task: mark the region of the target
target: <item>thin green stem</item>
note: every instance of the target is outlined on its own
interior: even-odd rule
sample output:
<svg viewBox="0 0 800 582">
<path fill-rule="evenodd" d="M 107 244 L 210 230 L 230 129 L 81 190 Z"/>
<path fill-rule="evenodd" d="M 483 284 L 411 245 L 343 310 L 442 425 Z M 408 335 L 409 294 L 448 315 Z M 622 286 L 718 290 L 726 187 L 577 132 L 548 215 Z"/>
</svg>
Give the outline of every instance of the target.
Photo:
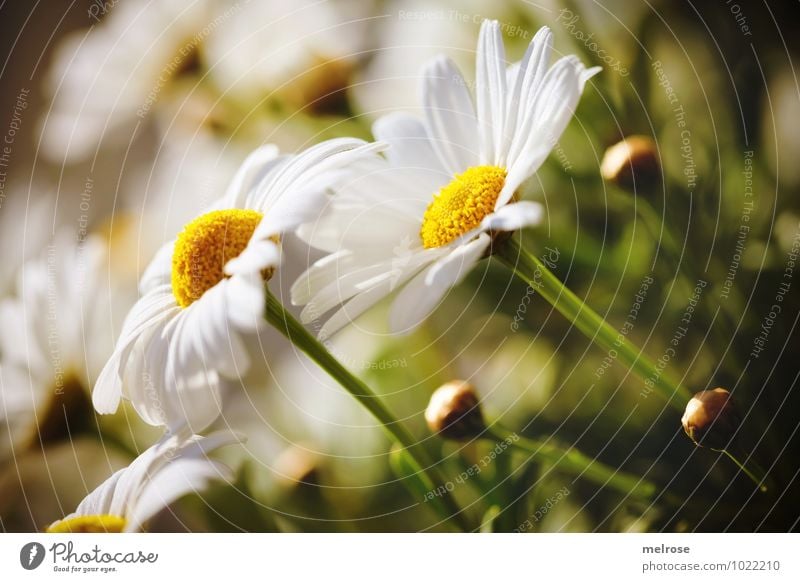
<svg viewBox="0 0 800 582">
<path fill-rule="evenodd" d="M 549 441 L 530 439 L 494 425 L 488 432 L 487 437 L 508 442 L 510 446 L 531 456 L 531 462 L 545 461 L 555 466 L 557 470 L 578 478 L 582 478 L 612 489 L 627 496 L 649 503 L 653 501 L 659 490 L 658 486 L 639 477 L 619 471 L 588 456 L 573 448 L 566 448 Z"/>
<path fill-rule="evenodd" d="M 624 335 L 613 328 L 598 314 L 572 292 L 536 257 L 525 250 L 514 237 L 499 248 L 496 254 L 515 274 L 527 283 L 592 341 L 610 352 L 614 350 L 620 362 L 638 375 L 646 383 L 641 394 L 648 395 L 652 391 L 660 395 L 670 406 L 682 412 L 692 396 L 690 391 L 672 378 L 665 370 L 661 370 L 639 349 L 632 344 Z M 725 450 L 727 456 L 765 492 L 766 487 L 760 479 L 731 453 Z"/>
<path fill-rule="evenodd" d="M 510 452 L 497 455 L 494 461 L 495 468 L 494 483 L 493 487 L 497 487 L 497 494 L 500 501 L 499 505 L 502 509 L 495 519 L 495 531 L 512 531 L 518 524 L 515 513 L 514 502 L 514 481 L 512 477 L 512 456 Z M 498 443 L 502 442 L 502 439 L 497 439 Z"/>
<path fill-rule="evenodd" d="M 667 403 L 679 411 L 683 410 L 691 395 L 688 389 L 672 379 L 640 350 L 633 345 L 624 335 L 612 327 L 598 314 L 564 285 L 539 259 L 522 248 L 516 238 L 511 238 L 499 248 L 496 254 L 515 274 L 527 283 L 586 336 L 605 350 L 615 352 L 619 361 L 639 376 L 646 383 L 641 393 L 646 396 L 651 392 L 659 394 Z"/>
<path fill-rule="evenodd" d="M 743 463 L 738 460 L 739 459 L 726 449 L 722 449 L 721 452 L 723 453 L 736 464 L 738 468 L 748 476 L 759 488 L 762 493 L 766 492 L 769 489 L 765 483 L 765 477 L 760 478 Z M 763 470 L 759 467 L 758 469 L 763 475 Z"/>
<path fill-rule="evenodd" d="M 419 476 L 429 491 L 447 492 L 446 481 L 437 465 L 433 462 L 415 439 L 384 405 L 376 394 L 372 392 L 368 386 L 349 371 L 301 324 L 283 306 L 271 292 L 267 290 L 266 320 L 331 376 L 379 421 L 392 440 L 396 442 L 405 449 Z M 463 530 L 469 529 L 459 508 L 452 497 L 448 493 L 434 497 L 431 502 L 447 520 L 451 520 Z"/>
</svg>

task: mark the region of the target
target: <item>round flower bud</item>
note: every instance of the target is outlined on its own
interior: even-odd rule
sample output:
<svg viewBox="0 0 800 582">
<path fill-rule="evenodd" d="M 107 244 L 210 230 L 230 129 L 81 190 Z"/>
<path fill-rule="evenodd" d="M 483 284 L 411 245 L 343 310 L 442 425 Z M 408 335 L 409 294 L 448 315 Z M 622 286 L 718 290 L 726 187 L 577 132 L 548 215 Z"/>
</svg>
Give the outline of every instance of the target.
<svg viewBox="0 0 800 582">
<path fill-rule="evenodd" d="M 600 169 L 602 177 L 606 180 L 611 181 L 626 189 L 631 190 L 635 188 L 648 188 L 658 181 L 660 174 L 660 166 L 656 144 L 652 138 L 640 135 L 634 135 L 626 138 L 607 149 L 602 160 Z"/>
<path fill-rule="evenodd" d="M 729 446 L 740 425 L 740 417 L 733 403 L 729 392 L 722 388 L 697 392 L 687 405 L 681 421 L 685 432 L 698 446 L 705 446 L 717 450 L 724 450 Z"/>
<path fill-rule="evenodd" d="M 478 436 L 485 429 L 485 425 L 476 393 L 473 386 L 467 382 L 459 380 L 453 380 L 443 385 L 434 392 L 425 413 L 425 417 L 430 430 L 448 439 L 463 440 Z"/>
</svg>

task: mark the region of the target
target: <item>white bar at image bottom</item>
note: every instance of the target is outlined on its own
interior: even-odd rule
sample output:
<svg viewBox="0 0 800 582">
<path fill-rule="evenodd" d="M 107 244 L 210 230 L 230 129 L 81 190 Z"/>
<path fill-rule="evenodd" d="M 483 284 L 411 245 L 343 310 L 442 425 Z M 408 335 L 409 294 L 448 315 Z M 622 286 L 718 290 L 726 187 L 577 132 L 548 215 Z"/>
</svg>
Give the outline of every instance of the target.
<svg viewBox="0 0 800 582">
<path fill-rule="evenodd" d="M 799 558 L 800 538 L 795 534 L 724 534 L 126 534 L 0 534 L 0 580 L 55 580 L 59 579 L 136 580 L 203 574 L 202 580 L 233 580 L 270 579 L 371 581 L 502 580 L 572 580 L 582 576 L 619 581 L 636 580 L 800 580 Z"/>
</svg>

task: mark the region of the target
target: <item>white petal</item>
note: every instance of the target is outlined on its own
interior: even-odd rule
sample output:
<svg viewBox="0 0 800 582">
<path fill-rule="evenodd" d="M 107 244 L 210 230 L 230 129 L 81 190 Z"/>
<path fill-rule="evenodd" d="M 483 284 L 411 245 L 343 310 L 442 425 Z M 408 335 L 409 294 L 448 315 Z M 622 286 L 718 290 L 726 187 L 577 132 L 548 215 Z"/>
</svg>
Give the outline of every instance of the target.
<svg viewBox="0 0 800 582">
<path fill-rule="evenodd" d="M 218 432 L 206 438 L 197 436 L 187 437 L 167 434 L 137 457 L 129 466 L 115 473 L 86 497 L 78 506 L 75 513 L 68 516 L 109 514 L 124 517 L 128 520 L 126 529 L 130 531 L 137 530 L 142 521 L 153 515 L 151 510 L 154 495 L 160 494 L 164 507 L 176 499 L 172 494 L 188 481 L 199 487 L 207 478 L 230 477 L 227 468 L 206 458 L 207 454 L 217 448 L 240 440 L 232 433 Z M 184 469 L 178 473 L 173 469 L 177 466 Z M 183 479 L 179 473 L 185 476 L 194 475 L 189 479 Z M 197 469 L 200 465 L 206 466 L 202 472 Z M 158 485 L 153 488 L 154 480 Z"/>
<path fill-rule="evenodd" d="M 138 415 L 147 423 L 153 426 L 169 426 L 172 410 L 168 401 L 165 376 L 165 368 L 170 347 L 164 336 L 165 330 L 181 321 L 180 313 L 177 317 L 163 321 L 146 332 L 142 334 L 130 356 L 123 378 L 124 394 L 131 402 Z"/>
<path fill-rule="evenodd" d="M 140 293 L 144 295 L 156 287 L 163 285 L 167 285 L 171 283 L 172 266 L 172 257 L 174 250 L 174 240 L 161 247 L 145 270 L 140 281 L 139 286 Z"/>
<path fill-rule="evenodd" d="M 361 315 L 366 311 L 392 292 L 396 287 L 403 284 L 416 273 L 417 269 L 409 269 L 399 273 L 394 277 L 387 278 L 377 285 L 368 290 L 355 296 L 330 317 L 321 328 L 318 334 L 320 341 L 325 341 Z"/>
<path fill-rule="evenodd" d="M 218 462 L 201 459 L 180 459 L 166 466 L 149 480 L 127 517 L 126 531 L 131 532 L 138 531 L 146 521 L 185 495 L 204 491 L 214 480 L 230 481 L 233 477 L 232 472 L 224 465 Z"/>
<path fill-rule="evenodd" d="M 126 469 L 121 469 L 116 472 L 85 497 L 79 504 L 74 513 L 67 517 L 71 517 L 76 515 L 80 516 L 112 514 L 112 500 L 119 481 Z"/>
<path fill-rule="evenodd" d="M 338 278 L 313 296 L 302 311 L 300 318 L 303 323 L 309 323 L 318 319 L 332 308 L 347 301 L 357 294 L 366 291 L 382 282 L 384 278 L 391 277 L 391 266 L 388 262 L 362 266 L 341 274 Z"/>
<path fill-rule="evenodd" d="M 303 273 L 299 277 L 293 284 L 290 292 L 292 305 L 305 305 L 316 294 L 335 280 L 340 272 L 346 272 L 354 263 L 353 252 L 348 250 L 341 250 L 325 256 L 317 261 Z"/>
<path fill-rule="evenodd" d="M 503 163 L 503 156 L 506 98 L 506 68 L 503 43 L 498 21 L 485 20 L 481 27 L 477 51 L 476 78 L 477 116 L 481 147 L 481 163 L 498 166 Z"/>
<path fill-rule="evenodd" d="M 602 71 L 602 67 L 596 66 L 583 70 L 580 75 L 581 91 L 584 89 L 586 82 L 594 76 Z"/>
<path fill-rule="evenodd" d="M 423 71 L 422 101 L 425 113 L 427 132 L 443 166 L 451 175 L 462 172 L 469 167 L 476 165 L 479 161 L 477 121 L 474 108 L 467 85 L 454 63 L 446 57 L 437 57 Z"/>
<path fill-rule="evenodd" d="M 173 317 L 160 322 L 140 335 L 134 351 L 130 354 L 123 379 L 123 384 L 138 414 L 149 424 L 167 426 L 173 428 L 188 424 L 196 430 L 202 429 L 219 415 L 222 404 L 220 373 L 232 378 L 239 378 L 250 366 L 248 353 L 242 342 L 237 324 L 230 315 L 229 309 L 240 315 L 248 306 L 229 304 L 228 287 L 236 289 L 235 282 L 238 276 L 226 280 L 209 290 L 199 299 Z M 241 298 L 241 293 L 237 293 L 234 298 Z M 263 295 L 259 303 L 263 307 Z"/>
<path fill-rule="evenodd" d="M 395 170 L 384 161 L 371 172 L 355 177 L 335 193 L 330 199 L 319 219 L 300 228 L 297 233 L 300 238 L 313 247 L 329 252 L 336 252 L 343 249 L 359 249 L 359 256 L 372 256 L 378 259 L 394 255 L 396 249 L 412 249 L 421 245 L 419 232 L 422 216 L 433 195 L 441 186 L 441 182 L 429 180 L 433 174 L 411 169 Z"/>
<path fill-rule="evenodd" d="M 400 112 L 394 112 L 380 118 L 372 125 L 372 132 L 376 140 L 387 143 L 386 157 L 394 168 L 425 170 L 435 173 L 445 172 L 433 148 L 430 137 L 422 120 L 409 114 Z"/>
<path fill-rule="evenodd" d="M 429 268 L 418 274 L 400 291 L 390 310 L 390 330 L 396 334 L 408 333 L 424 321 L 435 308 L 448 290 L 459 283 L 471 270 L 484 254 L 491 241 L 489 235 L 482 233 L 477 238 L 457 248 L 440 259 Z"/>
<path fill-rule="evenodd" d="M 140 477 L 140 486 L 137 496 L 130 500 L 126 514 L 127 520 L 126 531 L 136 531 L 149 519 L 184 495 L 203 490 L 214 480 L 230 481 L 234 476 L 228 467 L 206 456 L 220 447 L 242 441 L 242 437 L 230 432 L 219 431 L 205 437 L 193 435 L 188 437 L 170 436 L 165 438 L 151 448 L 151 458 L 147 463 L 146 475 Z"/>
<path fill-rule="evenodd" d="M 234 327 L 228 317 L 229 310 L 227 288 L 230 284 L 230 280 L 224 280 L 207 291 L 202 296 L 183 311 L 185 329 L 179 331 L 170 338 L 170 342 L 175 341 L 183 342 L 185 346 L 184 358 L 178 363 L 176 376 L 180 378 L 180 369 L 185 366 L 191 366 L 191 361 L 202 363 L 208 368 L 218 370 L 220 374 L 233 378 L 242 376 L 249 367 L 249 358 L 241 343 L 238 330 Z"/>
<path fill-rule="evenodd" d="M 268 239 L 264 240 L 252 240 L 242 252 L 236 257 L 228 261 L 223 268 L 226 275 L 259 273 L 263 270 L 269 267 L 277 267 L 280 263 L 281 255 L 279 247 L 271 240 Z"/>
<path fill-rule="evenodd" d="M 510 88 L 509 95 L 509 103 L 514 102 L 514 96 L 516 93 L 515 89 L 523 62 L 516 62 L 509 65 L 506 70 L 506 86 Z M 507 123 L 508 125 L 508 118 Z"/>
<path fill-rule="evenodd" d="M 175 390 L 170 394 L 169 401 L 173 408 L 168 420 L 167 428 L 173 432 L 184 430 L 194 433 L 202 432 L 218 419 L 222 412 L 236 381 L 230 381 L 220 377 L 215 370 L 208 368 L 198 370 L 195 374 L 185 373 L 179 384 L 175 385 Z"/>
<path fill-rule="evenodd" d="M 235 275 L 229 279 L 227 287 L 227 296 L 228 316 L 232 324 L 237 329 L 252 333 L 262 327 L 265 307 L 265 284 L 259 272 L 245 275 Z"/>
<path fill-rule="evenodd" d="M 162 437 L 158 442 L 144 451 L 126 468 L 118 472 L 118 478 L 113 486 L 112 493 L 107 513 L 119 516 L 126 516 L 128 509 L 137 498 L 146 480 L 151 467 L 158 462 L 163 450 L 162 445 L 167 437 Z"/>
<path fill-rule="evenodd" d="M 326 204 L 326 195 L 336 178 L 329 172 L 306 184 L 300 188 L 296 188 L 275 200 L 253 233 L 253 239 L 262 240 L 294 230 L 297 226 L 310 221 L 317 217 Z"/>
<path fill-rule="evenodd" d="M 259 182 L 269 172 L 280 163 L 279 152 L 277 146 L 269 144 L 260 147 L 250 154 L 239 169 L 231 182 L 222 199 L 224 200 L 223 206 L 230 208 L 241 208 L 247 195 Z"/>
<path fill-rule="evenodd" d="M 152 372 L 152 377 L 162 379 L 157 392 L 150 394 L 148 400 L 144 405 L 149 407 L 151 416 L 161 417 L 159 424 L 166 426 L 172 433 L 179 433 L 185 430 L 193 433 L 200 432 L 209 426 L 221 413 L 223 406 L 223 399 L 228 387 L 212 363 L 206 361 L 202 352 L 198 354 L 191 332 L 192 326 L 182 325 L 191 321 L 185 318 L 177 322 L 178 326 L 171 334 L 168 352 L 167 363 L 157 363 L 162 367 Z M 148 355 L 147 359 L 148 363 L 153 363 L 158 356 Z"/>
<path fill-rule="evenodd" d="M 460 283 L 473 267 L 484 255 L 491 241 L 489 234 L 482 233 L 476 238 L 452 251 L 437 261 L 428 272 L 426 283 L 430 285 L 446 284 L 452 287 Z"/>
<path fill-rule="evenodd" d="M 179 445 L 181 457 L 202 458 L 206 457 L 219 448 L 233 444 L 242 443 L 246 441 L 246 436 L 242 432 L 231 430 L 217 430 L 205 436 L 189 433 L 186 435 L 177 435 L 177 441 Z"/>
<path fill-rule="evenodd" d="M 337 138 L 320 143 L 288 159 L 274 170 L 267 179 L 262 182 L 247 202 L 248 207 L 268 213 L 273 204 L 282 196 L 287 195 L 293 189 L 299 188 L 322 175 L 361 158 L 371 156 L 385 148 L 385 144 L 367 144 L 363 140 L 350 138 Z"/>
<path fill-rule="evenodd" d="M 548 27 L 542 27 L 534 37 L 529 45 L 523 58 L 516 70 L 513 81 L 509 83 L 511 90 L 508 96 L 509 100 L 506 119 L 505 138 L 511 141 L 516 134 L 517 124 L 523 121 L 526 104 L 533 103 L 532 98 L 542 81 L 547 70 L 552 49 L 552 33 Z M 503 154 L 508 155 L 508 149 L 504 147 Z M 506 166 L 508 160 L 504 158 L 502 166 Z M 511 147 L 509 142 L 506 147 Z M 509 75 L 513 74 L 509 70 Z"/>
<path fill-rule="evenodd" d="M 498 209 L 507 203 L 521 184 L 536 172 L 548 155 L 570 121 L 580 98 L 588 72 L 576 57 L 570 56 L 561 59 L 547 72 L 539 85 L 534 91 L 531 102 L 519 104 L 522 109 L 518 126 L 510 147 L 508 159 L 508 174 L 505 185 L 498 198 L 495 208 Z"/>
<path fill-rule="evenodd" d="M 420 250 L 398 255 L 375 263 L 364 262 L 350 265 L 339 273 L 332 272 L 328 284 L 315 292 L 301 313 L 301 320 L 304 324 L 313 322 L 335 306 L 346 302 L 356 296 L 368 293 L 375 288 L 386 289 L 385 294 L 390 293 L 399 287 L 424 265 L 431 263 L 447 251 L 443 249 Z"/>
<path fill-rule="evenodd" d="M 541 204 L 534 202 L 526 201 L 522 201 L 512 204 L 508 204 L 486 217 L 481 224 L 482 229 L 489 231 L 507 231 L 507 232 L 519 230 L 525 227 L 532 226 L 540 223 L 543 216 L 543 208 Z"/>
<path fill-rule="evenodd" d="M 100 414 L 111 414 L 117 410 L 122 393 L 122 384 L 123 376 L 130 355 L 136 344 L 142 336 L 151 332 L 154 327 L 159 325 L 177 314 L 180 310 L 168 284 L 153 289 L 136 303 L 127 317 L 113 353 L 101 372 L 93 390 L 92 400 L 95 408 Z M 136 383 L 142 383 L 139 378 Z"/>
</svg>

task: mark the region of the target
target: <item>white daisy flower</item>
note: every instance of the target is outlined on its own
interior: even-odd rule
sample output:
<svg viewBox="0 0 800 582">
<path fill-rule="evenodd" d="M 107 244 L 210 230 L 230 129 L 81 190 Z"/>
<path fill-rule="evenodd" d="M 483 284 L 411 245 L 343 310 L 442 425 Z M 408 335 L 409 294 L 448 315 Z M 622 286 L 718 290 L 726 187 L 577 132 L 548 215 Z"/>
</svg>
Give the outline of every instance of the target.
<svg viewBox="0 0 800 582">
<path fill-rule="evenodd" d="M 144 118 L 156 102 L 171 90 L 175 78 L 193 66 L 200 46 L 207 35 L 201 33 L 217 17 L 212 0 L 197 0 L 189 3 L 120 2 L 97 24 L 90 28 L 69 33 L 58 45 L 46 81 L 46 88 L 53 97 L 52 107 L 43 121 L 42 151 L 53 159 L 73 161 L 89 157 L 100 145 L 119 144 L 129 140 L 137 119 Z"/>
<path fill-rule="evenodd" d="M 31 185 L 25 184 L 24 189 L 20 185 L 10 186 L 6 192 L 0 189 L 0 194 L 7 194 L 0 205 L 0 248 L 4 249 L 3 259 L 0 263 L 0 296 L 4 296 L 13 291 L 17 273 L 25 262 L 35 257 L 39 250 L 44 247 L 51 233 L 40 226 L 53 222 L 54 206 L 52 198 L 49 194 L 43 195 L 41 185 L 35 183 Z M 37 193 L 31 196 L 24 190 Z"/>
<path fill-rule="evenodd" d="M 17 296 L 0 302 L 0 403 L 0 458 L 19 454 L 29 447 L 69 437 L 91 427 L 92 413 L 89 392 L 111 351 L 114 339 L 113 316 L 117 309 L 125 310 L 134 298 L 126 298 L 123 290 L 108 285 L 108 247 L 102 238 L 92 235 L 80 244 L 71 232 L 61 231 L 43 250 L 41 256 L 26 263 L 18 275 Z"/>
<path fill-rule="evenodd" d="M 348 0 L 340 1 L 296 0 L 292 2 L 246 2 L 230 13 L 224 24 L 215 28 L 207 42 L 207 62 L 211 64 L 209 74 L 218 86 L 249 102 L 258 102 L 267 94 L 274 92 L 299 106 L 314 105 L 314 101 L 345 87 L 369 36 L 369 28 L 375 20 L 370 17 L 370 2 Z"/>
<path fill-rule="evenodd" d="M 424 69 L 422 91 L 424 119 L 405 114 L 391 114 L 377 121 L 373 129 L 376 138 L 389 144 L 387 159 L 376 156 L 361 165 L 361 176 L 340 189 L 321 219 L 300 229 L 299 235 L 311 245 L 332 254 L 313 265 L 292 287 L 292 302 L 305 306 L 301 316 L 304 322 L 311 322 L 339 304 L 345 304 L 325 322 L 319 333 L 324 338 L 340 329 L 393 290 L 402 287 L 390 310 L 390 329 L 395 333 L 410 331 L 433 310 L 449 288 L 459 283 L 474 264 L 488 253 L 495 233 L 514 231 L 540 222 L 543 213 L 540 203 L 516 200 L 517 189 L 538 170 L 572 117 L 587 80 L 600 68 L 586 69 L 574 55 L 562 58 L 549 68 L 552 34 L 543 27 L 531 42 L 521 62 L 506 67 L 500 27 L 496 21 L 483 22 L 477 50 L 476 100 L 474 104 L 466 81 L 449 59 L 440 56 Z"/>
<path fill-rule="evenodd" d="M 356 80 L 350 89 L 356 109 L 373 119 L 390 111 L 404 110 L 415 107 L 418 102 L 419 64 L 427 62 L 445 50 L 449 51 L 458 67 L 466 67 L 473 63 L 477 29 L 471 26 L 452 26 L 451 14 L 484 14 L 489 12 L 501 19 L 514 19 L 514 14 L 501 14 L 506 10 L 506 4 L 481 0 L 440 0 L 434 9 L 428 0 L 404 0 L 386 4 L 387 17 L 370 22 L 374 38 L 379 39 L 379 45 L 374 48 L 369 60 L 360 69 Z"/>
<path fill-rule="evenodd" d="M 42 124 L 44 154 L 55 160 L 79 161 L 109 146 L 123 147 L 132 137 L 143 133 L 139 124 L 157 117 L 165 101 L 173 99 L 181 104 L 177 115 L 185 115 L 196 94 L 213 89 L 237 103 L 258 103 L 271 91 L 305 105 L 345 87 L 367 37 L 368 7 L 363 1 L 335 2 L 304 0 L 289 3 L 222 0 L 193 0 L 189 2 L 152 2 L 148 0 L 128 0 L 116 3 L 96 25 L 68 34 L 57 46 L 46 80 L 46 89 L 52 97 L 52 106 Z M 171 114 L 163 125 L 170 128 L 175 120 Z M 185 87 L 180 80 L 189 79 Z"/>
<path fill-rule="evenodd" d="M 86 497 L 78 506 L 75 512 L 52 524 L 46 529 L 46 533 L 108 533 L 135 532 L 141 530 L 147 521 L 185 495 L 203 490 L 216 480 L 230 481 L 232 477 L 230 469 L 221 463 L 208 458 L 208 454 L 223 446 L 241 441 L 237 435 L 227 432 L 218 432 L 205 437 L 194 435 L 189 437 L 174 435 L 166 436 L 139 456 L 127 467 L 116 472 Z"/>
<path fill-rule="evenodd" d="M 177 430 L 186 423 L 197 433 L 219 416 L 223 391 L 230 382 L 239 379 L 251 366 L 244 341 L 262 325 L 265 307 L 265 281 L 271 277 L 280 260 L 279 237 L 316 216 L 323 204 L 326 190 L 344 168 L 363 157 L 374 155 L 382 146 L 353 139 L 336 139 L 319 144 L 294 157 L 279 157 L 275 146 L 264 146 L 251 155 L 237 173 L 223 198 L 211 210 L 187 224 L 176 240 L 161 248 L 139 282 L 142 295 L 127 317 L 115 349 L 96 384 L 92 400 L 99 413 L 115 413 L 123 395 L 130 399 L 140 416 L 148 423 Z"/>
</svg>

